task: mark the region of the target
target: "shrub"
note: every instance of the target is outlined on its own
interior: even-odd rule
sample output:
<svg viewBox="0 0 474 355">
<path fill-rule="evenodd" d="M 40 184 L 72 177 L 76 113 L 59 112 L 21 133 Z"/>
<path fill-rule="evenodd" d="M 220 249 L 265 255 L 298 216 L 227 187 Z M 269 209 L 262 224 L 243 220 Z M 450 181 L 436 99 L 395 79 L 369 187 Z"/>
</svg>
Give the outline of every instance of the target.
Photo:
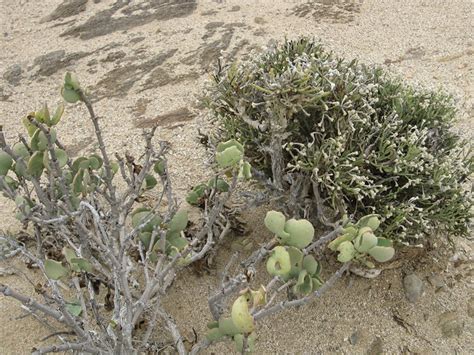
<svg viewBox="0 0 474 355">
<path fill-rule="evenodd" d="M 394 250 L 390 241 L 378 236 L 379 219 L 377 215 L 365 216 L 355 223 L 346 218 L 337 222 L 331 231 L 317 237 L 313 225 L 306 219 L 288 218 L 280 212 L 269 211 L 263 223 L 274 235 L 267 243 L 255 249 L 249 240 L 235 240 L 233 244 L 234 253 L 223 271 L 221 282 L 208 302 L 213 321 L 209 323 L 209 332 L 187 347 L 170 309 L 166 311 L 161 302 L 177 274 L 187 266 L 206 257 L 232 229 L 232 216 L 224 207 L 236 189 L 239 179 L 251 179 L 251 166 L 244 158 L 246 148 L 233 139 L 217 144 L 214 178 L 195 186 L 185 199 L 200 212 L 200 219 L 189 229 L 187 208 L 180 206 L 174 197 L 166 158 L 167 144 L 159 142 L 157 151 L 152 143 L 154 129 L 145 133 L 145 151 L 140 161 L 129 154 L 115 154 L 114 161 L 104 147 L 100 125 L 90 100 L 73 75 L 67 73 L 62 93 L 68 103 L 81 102 L 87 107 L 100 151 L 71 160 L 55 131 L 65 110 L 62 103 L 52 116 L 47 107 L 29 114 L 23 121 L 29 137 L 20 136 L 19 141 L 12 146 L 7 143 L 0 126 L 0 191 L 17 205 L 17 216 L 35 237 L 36 249 L 31 250 L 13 239 L 0 236 L 0 242 L 5 242 L 22 254 L 43 273 L 46 282 L 35 285 L 36 297 L 31 298 L 0 282 L 0 294 L 19 300 L 25 311 L 46 324 L 60 343 L 35 349 L 34 354 L 71 351 L 75 353 L 108 354 L 158 353 L 166 347 L 172 347 L 180 354 L 195 354 L 220 340 L 233 339 L 238 352 L 245 353 L 254 350 L 256 322 L 281 310 L 303 305 L 322 295 L 354 262 L 374 268 L 374 261 L 385 262 L 393 257 Z M 343 265 L 325 282 L 321 274 L 322 266 L 313 256 L 328 244 L 330 249 L 339 253 L 338 259 Z M 271 279 L 264 285 L 254 285 L 255 275 L 264 261 Z M 231 266 L 242 253 L 253 248 L 251 255 L 239 263 L 236 272 L 232 275 Z M 152 204 L 143 204 L 143 194 L 155 192 Z M 231 307 L 226 307 L 229 297 L 234 299 Z"/>
<path fill-rule="evenodd" d="M 247 155 L 253 166 L 272 179 L 274 187 L 281 191 L 289 189 L 289 213 L 299 215 L 309 212 L 327 223 L 323 212 L 327 206 L 340 216 L 346 213 L 356 218 L 373 213 L 381 214 L 381 228 L 384 237 L 406 243 L 424 242 L 438 230 L 457 235 L 466 235 L 471 214 L 472 200 L 469 190 L 463 188 L 473 171 L 473 161 L 469 143 L 461 140 L 452 130 L 456 111 L 451 97 L 444 94 L 410 86 L 386 74 L 379 68 L 368 67 L 354 60 L 349 62 L 325 50 L 321 45 L 310 39 L 299 39 L 271 48 L 244 63 L 218 67 L 204 99 L 212 116 L 219 124 L 217 139 L 236 139 L 245 146 Z"/>
</svg>

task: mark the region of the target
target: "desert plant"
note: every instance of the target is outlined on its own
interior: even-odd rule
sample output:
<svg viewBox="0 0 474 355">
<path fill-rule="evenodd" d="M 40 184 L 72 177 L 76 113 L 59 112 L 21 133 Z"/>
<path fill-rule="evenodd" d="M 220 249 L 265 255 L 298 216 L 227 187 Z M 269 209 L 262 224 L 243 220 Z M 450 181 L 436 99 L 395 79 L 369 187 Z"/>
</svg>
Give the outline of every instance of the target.
<svg viewBox="0 0 474 355">
<path fill-rule="evenodd" d="M 20 135 L 19 142 L 10 147 L 0 129 L 0 187 L 4 195 L 17 203 L 17 216 L 36 237 L 36 250 L 32 251 L 12 238 L 0 237 L 23 255 L 44 274 L 47 284 L 34 286 L 40 300 L 25 296 L 8 285 L 0 284 L 0 293 L 18 300 L 26 311 L 48 327 L 61 344 L 35 349 L 35 353 L 64 352 L 135 354 L 145 352 L 156 353 L 169 346 L 181 354 L 196 353 L 220 340 L 232 339 L 238 351 L 245 353 L 253 350 L 256 337 L 255 322 L 286 308 L 304 305 L 330 288 L 351 264 L 359 262 L 373 268 L 370 257 L 386 262 L 393 254 L 374 253 L 374 249 L 382 247 L 373 243 L 379 222 L 377 215 L 368 215 L 353 224 L 346 218 L 337 222 L 331 231 L 316 239 L 313 225 L 306 219 L 287 218 L 282 212 L 269 211 L 263 222 L 275 236 L 241 262 L 237 274 L 230 276 L 230 266 L 242 252 L 255 249 L 250 240 L 236 240 L 233 245 L 236 251 L 226 267 L 219 290 L 207 300 L 213 320 L 209 325 L 209 333 L 189 349 L 171 315 L 160 304 L 178 271 L 206 256 L 232 229 L 232 217 L 225 208 L 240 179 L 251 179 L 251 165 L 244 160 L 245 147 L 233 139 L 218 144 L 216 148 L 216 173 L 213 178 L 194 187 L 186 198 L 189 204 L 198 207 L 203 221 L 194 221 L 194 227 L 189 229 L 187 208 L 180 207 L 173 194 L 166 156 L 168 145 L 160 141 L 156 152 L 152 143 L 154 129 L 145 133 L 145 151 L 140 162 L 128 153 L 110 158 L 104 144 L 98 118 L 87 95 L 73 74 L 67 73 L 62 91 L 64 99 L 71 103 L 81 102 L 86 106 L 95 129 L 99 152 L 70 159 L 54 129 L 60 121 L 65 108 L 61 104 L 52 116 L 46 106 L 22 120 L 30 138 Z M 322 267 L 313 254 L 324 249 L 327 243 L 340 253 L 339 259 L 344 265 L 325 282 L 321 274 Z M 270 280 L 266 285 L 252 286 L 258 267 L 265 260 Z M 144 193 L 158 191 L 155 203 L 143 204 Z M 235 295 L 229 316 L 225 316 L 226 300 Z M 357 252 L 348 253 L 338 246 L 349 242 Z M 290 298 L 275 302 L 285 294 Z M 126 184 L 121 189 L 117 178 Z"/>
<path fill-rule="evenodd" d="M 161 300 L 179 270 L 205 257 L 219 241 L 231 231 L 231 218 L 224 208 L 241 178 L 250 178 L 250 167 L 243 159 L 243 148 L 232 141 L 221 143 L 217 155 L 216 175 L 206 186 L 206 196 L 198 196 L 203 201 L 201 219 L 194 221 L 194 229 L 188 228 L 188 212 L 186 207 L 180 206 L 174 196 L 166 156 L 169 144 L 159 141 L 156 151 L 152 142 L 155 129 L 145 132 L 145 149 L 141 161 L 126 153 L 124 157 L 116 153 L 113 161 L 105 147 L 99 122 L 89 98 L 74 75 L 67 73 L 62 90 L 64 101 L 71 103 L 81 102 L 86 106 L 93 124 L 99 149 L 97 153 L 75 158 L 69 157 L 56 132 L 56 128 L 65 110 L 62 103 L 52 115 L 47 106 L 26 116 L 23 120 L 29 139 L 20 134 L 19 142 L 9 146 L 0 128 L 0 188 L 4 195 L 16 203 L 18 211 L 17 216 L 36 237 L 36 250 L 32 251 L 11 239 L 1 237 L 20 251 L 43 272 L 47 282 L 39 292 L 43 302 L 26 297 L 7 285 L 0 284 L 0 293 L 18 299 L 31 314 L 44 322 L 61 341 L 59 345 L 37 349 L 37 353 L 72 350 L 90 353 L 120 353 L 157 352 L 172 338 L 171 345 L 180 353 L 186 353 L 183 339 L 171 315 L 161 306 Z M 44 316 L 54 319 L 65 329 L 56 329 Z M 155 202 L 146 202 L 145 193 L 156 193 Z M 156 332 L 157 324 L 164 324 L 167 330 Z M 146 326 L 142 331 L 138 325 L 144 322 Z"/>
<path fill-rule="evenodd" d="M 455 110 L 452 98 L 444 94 L 410 86 L 376 68 L 339 58 L 314 40 L 303 38 L 272 47 L 241 64 L 219 65 L 205 96 L 205 101 L 213 118 L 221 126 L 215 133 L 219 140 L 235 139 L 246 147 L 245 153 L 254 167 L 266 177 L 270 177 L 278 195 L 289 191 L 285 204 L 289 213 L 298 216 L 316 216 L 325 224 L 332 223 L 325 213 L 329 207 L 337 219 L 346 213 L 357 218 L 374 213 L 380 214 L 380 228 L 387 239 L 405 243 L 423 243 L 440 230 L 448 234 L 467 235 L 473 199 L 468 184 L 474 167 L 470 145 L 453 132 Z"/>
</svg>

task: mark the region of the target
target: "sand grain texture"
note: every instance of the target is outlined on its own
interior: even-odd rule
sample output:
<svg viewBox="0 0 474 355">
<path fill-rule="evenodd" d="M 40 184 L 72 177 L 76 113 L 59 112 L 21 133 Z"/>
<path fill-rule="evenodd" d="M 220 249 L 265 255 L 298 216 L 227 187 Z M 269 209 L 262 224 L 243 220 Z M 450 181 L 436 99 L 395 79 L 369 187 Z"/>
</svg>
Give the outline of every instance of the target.
<svg viewBox="0 0 474 355">
<path fill-rule="evenodd" d="M 231 1 L 157 0 L 143 1 L 79 0 L 0 0 L 0 91 L 1 123 L 9 140 L 13 140 L 22 129 L 20 118 L 46 102 L 52 107 L 60 100 L 59 89 L 65 70 L 71 70 L 77 73 L 83 85 L 96 95 L 95 107 L 100 116 L 107 147 L 112 151 L 141 152 L 141 128 L 159 123 L 158 137 L 171 142 L 171 172 L 179 183 L 176 192 L 181 196 L 194 184 L 206 177 L 202 164 L 207 154 L 198 142 L 199 112 L 196 102 L 217 58 L 232 59 L 244 58 L 252 49 L 259 50 L 271 41 L 303 35 L 314 36 L 339 54 L 371 64 L 380 64 L 411 82 L 435 88 L 442 87 L 458 99 L 459 128 L 466 137 L 473 137 L 474 101 L 474 77 L 473 2 L 469 0 L 437 1 L 415 0 L 295 1 L 285 0 Z M 458 267 L 444 255 L 428 254 L 417 263 L 405 262 L 374 280 L 346 277 L 322 299 L 293 312 L 284 312 L 258 325 L 257 353 L 377 353 L 377 349 L 387 353 L 451 353 L 466 354 L 474 352 L 474 325 L 467 303 L 473 291 L 472 274 L 473 242 L 457 241 L 457 256 L 471 260 Z M 219 276 L 216 270 L 201 277 L 190 274 L 181 275 L 173 286 L 167 306 L 174 313 L 180 327 L 187 335 L 193 327 L 202 335 L 210 318 L 205 297 L 215 288 Z M 49 332 L 30 318 L 14 320 L 22 312 L 15 302 L 0 296 L 0 354 L 27 354 Z M 91 126 L 84 107 L 69 104 L 58 130 L 69 151 L 77 154 L 94 151 Z M 417 305 L 406 302 L 401 281 L 405 275 L 415 270 L 428 286 Z M 17 231 L 20 227 L 13 217 L 13 204 L 0 197 L 0 229 Z M 449 337 L 442 330 L 440 316 L 449 310 L 463 325 L 461 334 Z M 260 226 L 264 210 L 246 216 L 250 225 L 255 226 L 254 237 L 258 242 L 270 237 Z M 32 288 L 17 275 L 0 277 L 0 281 L 32 293 Z M 447 285 L 442 291 L 428 282 L 434 275 Z M 225 248 L 218 255 L 218 271 L 225 262 L 228 252 Z M 233 347 L 220 344 L 211 350 L 217 353 L 229 352 Z M 337 266 L 331 261 L 323 260 L 330 271 Z M 24 266 L 16 260 L 15 265 L 24 270 Z"/>
</svg>

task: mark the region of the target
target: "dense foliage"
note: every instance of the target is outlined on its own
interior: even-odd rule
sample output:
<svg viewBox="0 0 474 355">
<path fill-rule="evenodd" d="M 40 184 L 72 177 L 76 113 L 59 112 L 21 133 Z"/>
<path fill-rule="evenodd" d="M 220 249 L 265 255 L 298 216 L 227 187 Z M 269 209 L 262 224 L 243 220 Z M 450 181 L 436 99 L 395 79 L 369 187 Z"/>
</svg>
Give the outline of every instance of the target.
<svg viewBox="0 0 474 355">
<path fill-rule="evenodd" d="M 466 235 L 471 214 L 472 200 L 469 190 L 462 188 L 469 180 L 474 167 L 469 145 L 452 131 L 455 109 L 452 98 L 442 93 L 409 86 L 385 73 L 379 68 L 368 67 L 355 61 L 346 61 L 327 51 L 313 40 L 303 39 L 296 41 L 287 41 L 279 46 L 271 48 L 246 62 L 218 68 L 206 95 L 206 103 L 220 127 L 217 134 L 219 139 L 234 138 L 244 145 L 253 166 L 272 178 L 276 186 L 281 189 L 295 188 L 295 182 L 302 186 L 298 194 L 300 200 L 317 198 L 326 206 L 341 214 L 347 213 L 357 218 L 372 213 L 380 213 L 382 221 L 380 228 L 384 236 L 393 240 L 412 243 L 422 242 L 437 231 L 443 230 L 449 234 Z"/>
</svg>

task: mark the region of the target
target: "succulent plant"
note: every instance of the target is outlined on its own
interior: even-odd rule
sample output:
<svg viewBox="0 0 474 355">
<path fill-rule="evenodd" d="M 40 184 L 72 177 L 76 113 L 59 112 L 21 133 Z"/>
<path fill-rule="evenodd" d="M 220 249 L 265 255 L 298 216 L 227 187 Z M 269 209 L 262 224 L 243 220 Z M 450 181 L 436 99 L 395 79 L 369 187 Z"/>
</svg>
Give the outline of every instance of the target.
<svg viewBox="0 0 474 355">
<path fill-rule="evenodd" d="M 154 230 L 153 229 L 157 227 L 161 224 L 162 220 L 160 217 L 152 212 L 150 208 L 141 207 L 134 210 L 131 215 L 132 217 L 132 227 L 137 228 L 143 224 L 148 220 L 148 222 L 141 228 L 141 232 L 150 233 Z"/>
<path fill-rule="evenodd" d="M 160 160 L 155 163 L 154 168 L 155 173 L 157 173 L 159 175 L 163 175 L 165 172 L 165 164 L 163 160 Z"/>
<path fill-rule="evenodd" d="M 240 332 L 241 333 L 249 334 L 253 331 L 255 327 L 253 318 L 249 311 L 248 299 L 248 295 L 240 295 L 234 302 L 232 306 L 231 317 L 232 321 Z"/>
<path fill-rule="evenodd" d="M 13 164 L 13 160 L 11 156 L 5 152 L 4 151 L 0 151 L 0 176 L 2 176 L 6 175 L 12 166 Z"/>
<path fill-rule="evenodd" d="M 314 237 L 314 228 L 310 222 L 304 219 L 297 220 L 295 219 L 291 219 L 287 221 L 285 217 L 282 213 L 274 211 L 268 211 L 264 223 L 269 230 L 277 235 L 282 244 L 295 247 L 300 249 L 304 248 L 310 244 Z"/>
<path fill-rule="evenodd" d="M 69 273 L 68 269 L 64 267 L 61 263 L 50 259 L 46 259 L 44 263 L 45 272 L 47 277 L 53 280 L 58 280 L 68 275 Z"/>
<path fill-rule="evenodd" d="M 240 334 L 238 334 L 234 336 L 234 342 L 236 347 L 236 351 L 240 353 L 244 351 L 243 347 L 244 341 L 244 335 Z M 253 333 L 248 336 L 247 341 L 247 347 L 246 351 L 251 352 L 255 351 L 255 341 L 256 337 L 255 333 Z"/>
<path fill-rule="evenodd" d="M 80 100 L 80 96 L 78 90 L 80 89 L 80 85 L 75 75 L 71 73 L 67 73 L 65 77 L 65 82 L 61 92 L 63 97 L 67 103 L 75 103 Z"/>
<path fill-rule="evenodd" d="M 36 151 L 30 158 L 28 162 L 28 165 L 27 172 L 32 175 L 37 177 L 41 176 L 42 173 L 44 169 L 43 160 L 43 154 L 45 154 L 41 151 Z"/>
<path fill-rule="evenodd" d="M 456 117 L 456 106 L 452 97 L 439 90 L 435 91 L 412 86 L 378 68 L 342 58 L 327 50 L 315 39 L 301 38 L 269 46 L 267 50 L 242 62 L 220 66 L 206 90 L 205 102 L 217 124 L 215 135 L 218 140 L 238 139 L 245 147 L 245 157 L 257 169 L 274 181 L 280 181 L 288 191 L 294 181 L 317 186 L 324 205 L 336 212 L 343 210 L 357 219 L 375 211 L 382 215 L 380 229 L 386 238 L 407 243 L 420 244 L 440 229 L 448 233 L 469 236 L 473 202 L 472 193 L 469 188 L 474 166 L 471 142 L 464 140 L 453 128 Z M 296 197 L 300 201 L 317 198 L 311 189 Z M 303 205 L 295 203 L 295 213 Z"/>
<path fill-rule="evenodd" d="M 339 253 L 338 260 L 343 263 L 354 259 L 362 261 L 366 266 L 373 267 L 373 264 L 366 260 L 364 256 L 369 255 L 379 262 L 385 262 L 393 258 L 395 251 L 393 247 L 393 242 L 385 238 L 376 237 L 374 233 L 380 225 L 379 216 L 372 214 L 361 218 L 356 224 L 348 224 L 343 230 L 342 234 L 328 244 L 328 248 Z"/>
<path fill-rule="evenodd" d="M 186 228 L 188 221 L 188 213 L 186 210 L 182 209 L 182 210 L 177 211 L 171 220 L 168 227 L 169 231 L 174 232 L 178 232 L 182 231 Z"/>
<path fill-rule="evenodd" d="M 270 256 L 267 261 L 266 266 L 267 270 L 270 275 L 277 276 L 284 276 L 288 274 L 291 270 L 291 263 L 290 256 L 287 250 L 282 246 L 276 246 L 272 251 Z"/>
<path fill-rule="evenodd" d="M 225 142 L 219 143 L 216 149 L 216 160 L 218 164 L 221 168 L 227 168 L 232 167 L 238 165 L 242 161 L 244 154 L 244 150 L 242 145 L 234 139 Z"/>
</svg>

